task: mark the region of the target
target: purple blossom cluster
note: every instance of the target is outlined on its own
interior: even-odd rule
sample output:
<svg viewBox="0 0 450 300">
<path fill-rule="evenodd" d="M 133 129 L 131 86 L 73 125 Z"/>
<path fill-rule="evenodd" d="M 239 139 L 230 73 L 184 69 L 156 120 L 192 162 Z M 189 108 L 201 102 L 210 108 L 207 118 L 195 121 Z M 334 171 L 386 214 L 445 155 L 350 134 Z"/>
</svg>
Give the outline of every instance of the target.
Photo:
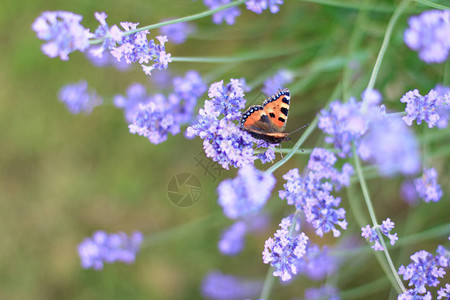
<svg viewBox="0 0 450 300">
<path fill-rule="evenodd" d="M 399 120 L 386 114 L 384 106 L 376 106 L 381 100 L 381 94 L 375 90 L 370 91 L 365 91 L 362 95 L 363 101 L 358 102 L 355 98 L 351 98 L 348 102 L 344 103 L 337 101 L 331 103 L 329 109 L 324 109 L 320 111 L 318 127 L 328 134 L 325 139 L 326 143 L 331 143 L 339 151 L 338 155 L 341 157 L 346 157 L 351 156 L 352 144 L 355 144 L 358 155 L 364 160 L 368 160 L 375 164 L 383 176 L 391 176 L 397 173 L 401 173 L 405 175 L 411 175 L 417 173 L 420 168 L 420 160 L 418 144 L 415 135 Z"/>
<path fill-rule="evenodd" d="M 78 245 L 78 251 L 81 261 L 82 267 L 86 269 L 91 268 L 97 270 L 102 270 L 105 263 L 123 262 L 129 264 L 134 263 L 136 255 L 138 252 L 144 236 L 139 232 L 135 232 L 129 237 L 124 233 L 121 232 L 113 234 L 108 234 L 103 231 L 98 231 L 93 234 L 92 238 L 86 238 L 83 242 Z"/>
<path fill-rule="evenodd" d="M 303 232 L 298 233 L 291 229 L 292 223 L 292 217 L 287 217 L 282 220 L 280 224 L 281 229 L 277 230 L 273 238 L 271 237 L 266 240 L 263 253 L 263 262 L 266 264 L 270 264 L 274 269 L 273 276 L 280 277 L 282 281 L 288 281 L 299 272 L 297 267 L 298 262 L 306 253 L 306 249 L 309 238 Z"/>
<path fill-rule="evenodd" d="M 450 10 L 438 11 L 440 10 L 429 10 L 431 11 L 426 11 L 419 15 L 410 17 L 408 21 L 409 26 L 404 33 L 404 40 L 407 46 L 413 50 L 419 52 L 419 58 L 427 63 L 441 63 L 446 60 L 450 51 Z"/>
<path fill-rule="evenodd" d="M 259 214 L 257 215 L 251 215 L 244 219 L 239 220 L 223 231 L 220 240 L 218 244 L 219 251 L 224 255 L 233 256 L 241 253 L 244 247 L 246 235 L 250 233 L 260 232 L 266 228 L 269 222 L 267 214 Z"/>
<path fill-rule="evenodd" d="M 334 154 L 322 148 L 315 148 L 311 154 L 310 160 L 308 164 L 309 171 L 305 176 L 300 177 L 298 169 L 292 169 L 282 177 L 287 181 L 284 185 L 284 190 L 279 191 L 279 195 L 281 199 L 286 199 L 289 205 L 295 205 L 296 209 L 302 211 L 305 215 L 307 222 L 311 224 L 316 230 L 316 234 L 322 237 L 324 233 L 332 231 L 335 237 L 339 237 L 340 231 L 335 227 L 337 225 L 346 230 L 347 224 L 345 217 L 346 213 L 344 209 L 339 207 L 341 199 L 332 195 L 333 188 L 338 189 L 342 186 L 348 186 L 350 181 L 350 177 L 353 173 L 353 169 L 350 164 L 345 163 L 340 171 L 333 167 L 336 161 Z"/>
<path fill-rule="evenodd" d="M 305 300 L 318 300 L 322 299 L 335 300 L 340 300 L 339 291 L 336 287 L 327 284 L 317 288 L 309 288 L 305 290 L 304 297 Z"/>
<path fill-rule="evenodd" d="M 414 185 L 418 196 L 428 203 L 432 201 L 433 202 L 438 202 L 441 198 L 443 194 L 441 187 L 437 181 L 438 176 L 437 171 L 433 168 L 425 169 L 422 176 L 414 180 Z"/>
<path fill-rule="evenodd" d="M 330 256 L 330 248 L 326 245 L 321 248 L 318 245 L 309 243 L 306 249 L 306 254 L 302 258 L 298 260 L 297 267 L 299 273 L 303 273 L 307 275 L 310 279 L 317 281 L 322 280 L 326 278 L 336 272 L 338 267 L 338 259 L 334 256 Z"/>
<path fill-rule="evenodd" d="M 444 269 L 449 267 L 450 252 L 446 250 L 443 246 L 438 246 L 435 255 L 423 250 L 417 252 L 411 256 L 411 263 L 405 267 L 402 265 L 399 269 L 398 274 L 403 276 L 403 279 L 409 282 L 410 289 L 406 292 L 398 296 L 398 299 L 418 299 L 419 297 L 423 297 L 423 299 L 432 299 L 429 291 L 427 291 L 427 287 L 436 287 L 440 282 L 439 278 L 443 278 L 446 273 Z M 440 289 L 439 294 L 442 295 L 449 292 L 447 287 Z"/>
<path fill-rule="evenodd" d="M 64 103 L 69 111 L 73 114 L 78 114 L 82 112 L 87 114 L 91 113 L 94 107 L 101 105 L 103 101 L 102 97 L 98 96 L 94 90 L 88 91 L 88 85 L 86 81 L 80 81 L 79 83 L 67 85 L 62 88 L 61 89 L 58 94 L 58 98 Z"/>
<path fill-rule="evenodd" d="M 269 78 L 264 82 L 264 86 L 262 90 L 264 94 L 268 96 L 273 95 L 281 88 L 285 88 L 287 83 L 288 84 L 292 82 L 294 78 L 294 73 L 286 69 L 279 69 L 276 74 Z"/>
<path fill-rule="evenodd" d="M 167 96 L 162 94 L 148 95 L 144 86 L 140 84 L 134 84 L 127 89 L 126 96 L 120 95 L 115 96 L 114 101 L 115 106 L 124 110 L 126 120 L 130 123 L 129 128 L 131 133 L 147 137 L 152 143 L 157 144 L 166 140 L 169 133 L 175 135 L 179 133 L 181 125 L 191 121 L 193 115 L 193 111 L 198 99 L 206 90 L 206 86 L 201 77 L 196 71 L 188 71 L 184 77 L 176 77 L 173 79 L 174 91 Z"/>
<path fill-rule="evenodd" d="M 232 275 L 224 274 L 219 271 L 211 271 L 204 277 L 202 284 L 201 291 L 204 298 L 215 300 L 229 300 L 248 299 L 256 297 L 262 289 L 263 283 L 261 280 L 257 280 L 241 277 L 237 277 Z"/>
<path fill-rule="evenodd" d="M 82 19 L 82 16 L 66 11 L 48 11 L 43 13 L 32 23 L 32 28 L 36 33 L 38 37 L 46 42 L 41 49 L 46 55 L 52 58 L 59 56 L 61 60 L 68 60 L 68 54 L 77 50 L 84 51 L 89 47 L 89 39 L 93 36 L 89 31 L 89 29 L 84 28 L 80 23 Z"/>
<path fill-rule="evenodd" d="M 217 188 L 219 205 L 223 208 L 224 215 L 231 219 L 236 219 L 245 217 L 257 213 L 262 209 L 269 198 L 276 182 L 274 176 L 270 173 L 266 173 L 258 170 L 252 165 L 247 165 L 239 169 L 236 179 L 227 179 L 221 182 Z"/>
<path fill-rule="evenodd" d="M 161 35 L 166 36 L 171 43 L 176 44 L 180 44 L 185 42 L 188 36 L 195 32 L 196 28 L 193 24 L 188 23 L 184 22 L 179 22 L 181 23 L 176 23 L 164 26 L 159 29 L 161 34 Z"/>
<path fill-rule="evenodd" d="M 387 220 L 382 221 L 382 224 L 376 227 L 375 226 L 371 227 L 370 225 L 366 225 L 366 227 L 361 227 L 362 233 L 361 235 L 371 243 L 373 243 L 372 248 L 376 251 L 383 251 L 384 249 L 380 242 L 379 237 L 377 233 L 377 229 L 379 228 L 380 232 L 384 235 L 389 238 L 391 246 L 392 244 L 393 246 L 398 239 L 397 233 L 393 234 L 390 233 L 396 224 L 390 220 L 390 218 L 385 219 Z"/>
<path fill-rule="evenodd" d="M 234 121 L 238 120 L 241 116 L 241 111 L 245 106 L 244 92 L 242 80 L 231 79 L 229 84 L 224 85 L 222 81 L 211 84 L 208 94 L 210 100 L 205 101 L 204 108 L 200 109 L 197 122 L 187 128 L 186 137 L 191 138 L 198 135 L 203 141 L 203 145 L 206 155 L 219 163 L 223 168 L 228 169 L 230 165 L 234 167 L 241 167 L 248 164 L 253 164 L 254 160 L 259 158 L 264 162 L 274 158 L 273 148 L 268 148 L 266 153 L 256 156 L 254 154 L 254 144 L 258 147 L 266 147 L 268 143 L 258 143 L 248 132 L 241 130 Z"/>
<path fill-rule="evenodd" d="M 279 9 L 278 5 L 282 5 L 284 1 L 282 0 L 250 0 L 246 1 L 246 5 L 247 9 L 254 12 L 259 14 L 268 9 L 273 13 L 278 13 Z M 216 24 L 220 24 L 224 21 L 229 25 L 235 24 L 235 18 L 241 14 L 241 12 L 237 6 L 221 10 L 213 14 L 213 22 Z M 204 4 L 211 10 L 218 8 L 221 6 L 231 3 L 231 0 L 203 0 Z"/>
<path fill-rule="evenodd" d="M 95 13 L 95 17 L 100 23 L 94 34 L 80 24 L 82 17 L 70 12 L 58 11 L 54 12 L 45 12 L 35 20 L 32 26 L 33 30 L 36 31 L 38 38 L 48 42 L 42 46 L 43 53 L 51 57 L 59 56 L 63 60 L 67 60 L 69 53 L 78 50 L 84 52 L 89 46 L 90 37 L 102 41 L 100 46 L 91 50 L 94 56 L 102 57 L 104 51 L 108 50 L 119 62 L 123 60 L 128 64 L 135 62 L 140 63 L 146 75 L 151 75 L 151 71 L 155 69 L 160 70 L 167 69 L 168 65 L 171 61 L 171 54 L 166 52 L 165 45 L 168 39 L 164 36 L 157 36 L 158 44 L 152 39 L 147 38 L 149 31 L 147 30 L 135 32 L 139 23 L 121 22 L 121 26 L 125 31 L 120 30 L 118 26 L 114 25 L 110 27 L 106 21 L 107 16 L 104 12 L 100 13 Z M 130 35 L 128 31 L 134 31 Z"/>
<path fill-rule="evenodd" d="M 438 86 L 436 88 L 431 90 L 426 96 L 422 96 L 417 89 L 408 92 L 399 100 L 403 103 L 406 103 L 406 110 L 407 115 L 403 117 L 404 122 L 409 126 L 411 126 L 414 120 L 419 126 L 423 121 L 427 123 L 429 128 L 436 126 L 441 129 L 447 127 L 450 116 L 450 88 L 446 87 Z"/>
</svg>

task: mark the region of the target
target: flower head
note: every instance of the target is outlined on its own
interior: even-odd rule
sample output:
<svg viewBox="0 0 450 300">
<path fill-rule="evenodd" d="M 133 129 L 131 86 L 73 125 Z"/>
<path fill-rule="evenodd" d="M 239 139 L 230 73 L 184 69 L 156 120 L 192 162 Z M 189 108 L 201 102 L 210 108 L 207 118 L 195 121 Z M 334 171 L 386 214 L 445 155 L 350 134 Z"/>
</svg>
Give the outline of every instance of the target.
<svg viewBox="0 0 450 300">
<path fill-rule="evenodd" d="M 235 219 L 244 217 L 250 214 L 254 214 L 260 211 L 270 196 L 271 192 L 275 185 L 276 181 L 273 175 L 262 172 L 257 169 L 252 165 L 246 165 L 239 170 L 236 178 L 232 179 L 226 179 L 219 184 L 217 191 L 219 195 L 218 202 L 222 207 L 226 216 L 231 219 Z"/>
<path fill-rule="evenodd" d="M 103 41 L 100 47 L 95 48 L 90 51 L 96 57 L 102 57 L 105 50 L 110 50 L 116 46 L 118 42 L 122 40 L 122 32 L 117 25 L 114 25 L 110 28 L 106 21 L 107 15 L 103 12 L 96 12 L 95 17 L 99 22 L 100 24 L 95 31 L 94 36 L 97 39 L 102 39 Z"/>
<path fill-rule="evenodd" d="M 407 46 L 413 50 L 418 51 L 419 55 L 419 58 L 427 63 L 442 63 L 447 59 L 450 49 L 450 10 L 441 11 L 437 10 L 429 10 L 431 11 L 426 11 L 419 15 L 410 17 L 408 21 L 409 26 L 404 33 L 404 40 Z"/>
<path fill-rule="evenodd" d="M 184 43 L 189 35 L 193 33 L 196 29 L 194 25 L 190 23 L 180 22 L 181 23 L 176 23 L 164 26 L 160 28 L 160 31 L 161 35 L 166 36 L 171 43 L 178 44 Z"/>
<path fill-rule="evenodd" d="M 376 227 L 370 227 L 370 225 L 366 225 L 368 226 L 361 228 L 362 232 L 362 236 L 368 240 L 369 242 L 374 243 L 371 247 L 376 251 L 383 251 L 384 249 L 380 242 L 379 237 L 376 230 Z M 395 244 L 396 240 L 398 240 L 397 233 L 393 234 L 390 234 L 390 231 L 394 228 L 395 224 L 395 223 L 390 220 L 390 218 L 385 219 L 382 223 L 383 224 L 378 227 L 383 235 L 387 236 L 390 240 L 390 244 L 393 245 Z"/>
<path fill-rule="evenodd" d="M 283 0 L 248 0 L 250 1 L 246 1 L 246 3 L 247 9 L 259 14 L 264 10 L 268 9 L 268 7 L 271 13 L 276 13 L 280 10 L 279 9 L 278 5 L 282 5 L 283 4 Z"/>
<path fill-rule="evenodd" d="M 359 146 L 357 151 L 359 156 L 374 163 L 377 167 L 382 175 L 387 176 L 391 176 L 400 173 L 407 175 L 411 175 L 416 174 L 419 170 L 421 165 L 419 151 L 419 145 L 413 132 L 398 118 L 379 113 L 370 123 L 368 131 L 360 140 Z"/>
<path fill-rule="evenodd" d="M 223 232 L 220 240 L 218 246 L 221 253 L 225 255 L 230 255 L 230 256 L 239 254 L 242 250 L 244 246 L 245 238 L 247 231 L 247 226 L 244 221 L 237 221 Z"/>
<path fill-rule="evenodd" d="M 281 229 L 277 230 L 273 238 L 271 237 L 266 241 L 263 253 L 263 262 L 266 264 L 270 264 L 274 269 L 273 275 L 281 278 L 282 281 L 288 281 L 295 275 L 298 273 L 297 264 L 298 266 L 298 260 L 302 258 L 306 253 L 306 247 L 309 239 L 302 231 L 300 234 L 296 233 L 290 233 L 290 228 L 292 224 L 291 218 L 288 217 L 283 219 L 280 224 Z"/>
<path fill-rule="evenodd" d="M 411 295 L 428 294 L 427 287 L 436 287 L 440 282 L 439 278 L 441 278 L 447 273 L 443 270 L 449 266 L 449 255 L 443 246 L 439 246 L 435 255 L 423 250 L 417 252 L 411 256 L 411 263 L 405 267 L 404 265 L 400 266 L 398 273 L 399 275 L 403 275 L 403 279 L 407 281 L 409 280 L 409 286 L 412 287 L 407 293 Z"/>
<path fill-rule="evenodd" d="M 308 167 L 310 170 L 305 176 L 301 177 L 297 169 L 292 169 L 282 177 L 287 181 L 284 185 L 284 190 L 280 191 L 279 195 L 281 199 L 286 199 L 289 205 L 295 205 L 297 209 L 304 212 L 307 220 L 316 230 L 316 234 L 322 237 L 324 233 L 332 231 L 335 237 L 339 236 L 340 232 L 336 227 L 338 224 L 341 228 L 346 229 L 347 225 L 345 218 L 346 213 L 344 209 L 339 207 L 340 201 L 339 197 L 334 197 L 331 193 L 333 188 L 338 189 L 343 185 L 348 185 L 350 176 L 353 172 L 353 168 L 348 164 L 344 164 L 341 171 L 336 170 L 333 166 L 336 161 L 336 157 L 331 153 L 322 148 L 317 148 L 312 151 Z"/>
<path fill-rule="evenodd" d="M 285 69 L 280 69 L 275 75 L 269 78 L 264 82 L 264 86 L 262 90 L 267 96 L 270 96 L 274 94 L 281 88 L 285 88 L 287 83 L 288 84 L 292 82 L 294 78 L 294 74 L 290 71 Z M 247 5 L 251 1 L 247 1 Z"/>
<path fill-rule="evenodd" d="M 447 127 L 450 110 L 450 90 L 438 86 L 437 90 L 431 90 L 427 95 L 423 96 L 420 95 L 417 89 L 408 92 L 399 100 L 403 103 L 407 103 L 406 110 L 407 115 L 403 117 L 404 122 L 410 127 L 415 120 L 419 126 L 423 121 L 427 122 L 429 129 L 437 125 L 441 128 Z"/>
<path fill-rule="evenodd" d="M 82 16 L 66 11 L 48 11 L 41 14 L 32 24 L 32 28 L 36 33 L 39 38 L 47 42 L 41 48 L 46 55 L 52 58 L 59 56 L 61 60 L 68 60 L 68 54 L 77 50 L 82 51 L 89 47 L 89 38 L 93 36 L 89 31 L 89 29 L 84 28 L 80 23 L 82 19 Z"/>
<path fill-rule="evenodd" d="M 80 81 L 79 83 L 67 85 L 65 86 L 59 91 L 58 96 L 61 102 L 65 103 L 69 111 L 73 114 L 83 113 L 90 114 L 95 106 L 98 106 L 102 104 L 103 99 L 97 95 L 95 91 L 87 91 L 88 85 L 86 81 Z"/>
<path fill-rule="evenodd" d="M 263 283 L 261 280 L 255 280 L 223 274 L 219 271 L 212 271 L 207 274 L 203 280 L 201 289 L 203 297 L 214 300 L 246 299 L 256 297 L 261 290 Z"/>
<path fill-rule="evenodd" d="M 143 235 L 139 232 L 135 232 L 129 237 L 125 234 L 121 232 L 114 234 L 108 234 L 103 231 L 98 231 L 93 234 L 92 238 L 86 238 L 83 242 L 78 245 L 78 250 L 81 261 L 82 267 L 86 269 L 91 268 L 98 270 L 104 269 L 103 268 L 104 263 L 113 263 L 117 261 L 123 262 L 129 264 L 134 263 L 135 258 L 143 239 Z"/>
<path fill-rule="evenodd" d="M 418 178 L 414 180 L 414 184 L 417 192 L 420 198 L 422 198 L 425 202 L 429 203 L 431 201 L 435 202 L 439 201 L 443 193 L 440 185 L 438 184 L 437 179 L 438 175 L 436 170 L 433 168 L 425 169 L 423 173 L 422 177 Z"/>
<path fill-rule="evenodd" d="M 235 23 L 235 18 L 240 15 L 240 10 L 236 7 L 232 7 L 227 9 L 216 12 L 213 16 L 213 22 L 216 24 L 220 24 L 224 21 L 229 25 L 231 25 Z M 219 7 L 230 3 L 232 1 L 230 0 L 203 0 L 204 4 L 211 10 L 215 9 Z"/>
</svg>

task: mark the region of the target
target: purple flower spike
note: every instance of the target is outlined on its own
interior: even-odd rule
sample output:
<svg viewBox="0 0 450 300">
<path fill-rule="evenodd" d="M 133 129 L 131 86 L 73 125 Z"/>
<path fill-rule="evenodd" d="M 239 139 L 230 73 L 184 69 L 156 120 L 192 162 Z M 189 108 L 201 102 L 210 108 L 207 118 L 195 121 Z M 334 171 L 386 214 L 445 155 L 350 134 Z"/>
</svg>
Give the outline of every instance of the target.
<svg viewBox="0 0 450 300">
<path fill-rule="evenodd" d="M 108 234 L 103 231 L 98 231 L 93 234 L 92 238 L 86 238 L 83 242 L 78 245 L 78 250 L 81 261 L 82 267 L 86 269 L 91 268 L 97 270 L 102 270 L 104 263 L 113 263 L 117 261 L 123 262 L 129 264 L 134 263 L 136 255 L 143 240 L 143 235 L 139 232 L 135 232 L 129 237 L 125 234 L 121 232 L 114 234 Z"/>
<path fill-rule="evenodd" d="M 274 235 L 274 238 L 270 238 L 266 240 L 263 255 L 263 262 L 266 264 L 270 264 L 274 269 L 273 276 L 280 277 L 282 281 L 287 281 L 289 280 L 298 273 L 297 265 L 299 260 L 306 254 L 306 247 L 309 238 L 302 231 L 300 234 L 294 233 L 292 236 L 289 232 L 290 227 L 292 224 L 291 218 L 288 217 L 283 219 L 280 224 L 281 229 L 278 229 Z"/>
<path fill-rule="evenodd" d="M 445 299 L 443 300 L 448 299 L 450 298 L 450 284 L 447 283 L 447 284 L 438 291 L 438 296 L 437 298 L 438 300 Z"/>
<path fill-rule="evenodd" d="M 219 249 L 222 254 L 231 256 L 239 254 L 243 249 L 245 240 L 245 236 L 247 232 L 247 226 L 244 221 L 238 221 L 228 228 L 223 232 L 220 240 L 218 245 Z"/>
<path fill-rule="evenodd" d="M 407 46 L 413 50 L 418 51 L 419 55 L 419 58 L 427 63 L 442 63 L 447 59 L 450 49 L 450 10 L 443 11 L 435 10 L 429 10 L 431 11 L 426 11 L 419 15 L 410 17 L 408 23 L 410 27 L 404 31 L 404 40 Z"/>
<path fill-rule="evenodd" d="M 90 52 L 96 57 L 102 57 L 105 50 L 110 50 L 116 46 L 118 41 L 119 43 L 122 39 L 122 31 L 115 24 L 110 28 L 106 21 L 107 15 L 103 12 L 96 12 L 95 17 L 99 22 L 100 24 L 96 30 L 93 36 L 97 39 L 104 39 L 100 47 L 95 48 Z"/>
<path fill-rule="evenodd" d="M 280 10 L 279 9 L 278 5 L 282 5 L 283 4 L 283 0 L 249 0 L 251 1 L 246 1 L 246 3 L 247 9 L 259 14 L 263 12 L 263 10 L 269 9 L 273 14 L 278 12 Z"/>
<path fill-rule="evenodd" d="M 172 43 L 175 44 L 179 44 L 184 43 L 189 35 L 193 33 L 196 29 L 194 25 L 189 23 L 182 22 L 180 23 L 176 23 L 169 25 L 164 26 L 160 28 L 160 31 L 162 35 L 167 36 L 168 40 Z"/>
<path fill-rule="evenodd" d="M 260 280 L 256 280 L 223 274 L 219 271 L 210 271 L 203 280 L 201 289 L 203 297 L 213 300 L 222 300 L 245 299 L 253 299 L 259 294 L 264 283 Z"/>
<path fill-rule="evenodd" d="M 369 241 L 369 242 L 374 243 L 371 247 L 376 251 L 383 251 L 384 249 L 381 244 L 377 233 L 375 227 L 370 227 L 370 225 L 366 225 L 368 226 L 361 228 L 362 232 L 362 237 L 363 237 Z M 379 226 L 380 230 L 382 234 L 388 237 L 391 245 L 395 244 L 396 240 L 398 240 L 397 233 L 393 234 L 390 234 L 390 231 L 394 228 L 395 224 L 388 217 L 386 220 L 382 221 L 382 225 Z"/>
<path fill-rule="evenodd" d="M 220 24 L 224 21 L 229 25 L 231 25 L 235 23 L 235 18 L 240 15 L 240 10 L 236 7 L 233 7 L 217 12 L 213 15 L 213 22 L 216 24 Z M 215 9 L 221 6 L 231 3 L 231 0 L 203 0 L 204 4 L 211 10 Z"/>
<path fill-rule="evenodd" d="M 262 172 L 257 169 L 252 165 L 248 165 L 243 167 L 239 170 L 236 178 L 232 179 L 226 179 L 219 184 L 217 191 L 219 195 L 218 202 L 222 207 L 226 216 L 231 219 L 241 218 L 251 214 L 255 214 L 261 210 L 269 198 L 272 190 L 274 188 L 276 181 L 273 175 Z"/>
<path fill-rule="evenodd" d="M 417 89 L 408 92 L 399 100 L 403 103 L 407 103 L 406 110 L 407 115 L 403 117 L 404 122 L 410 127 L 415 120 L 419 126 L 423 121 L 427 122 L 429 129 L 437 125 L 439 128 L 443 128 L 447 126 L 450 109 L 450 90 L 438 86 L 436 90 L 431 90 L 427 95 L 423 96 L 420 95 Z"/>
<path fill-rule="evenodd" d="M 406 266 L 400 266 L 398 273 L 399 275 L 403 275 L 403 279 L 407 281 L 409 280 L 409 286 L 413 287 L 405 293 L 399 296 L 399 299 L 418 299 L 412 297 L 430 297 L 427 299 L 431 299 L 427 290 L 427 287 L 436 287 L 440 282 L 439 278 L 443 278 L 446 273 L 444 269 L 449 266 L 449 255 L 447 250 L 439 245 L 435 255 L 423 250 L 417 252 L 410 257 L 412 262 Z"/>
<path fill-rule="evenodd" d="M 274 94 L 281 88 L 285 88 L 287 83 L 288 84 L 292 82 L 294 78 L 294 74 L 290 71 L 285 69 L 281 69 L 273 76 L 269 78 L 264 82 L 264 86 L 262 90 L 267 96 L 270 96 Z"/>
<path fill-rule="evenodd" d="M 41 48 L 46 55 L 52 58 L 59 56 L 61 60 L 68 60 L 68 54 L 77 50 L 82 51 L 82 52 L 89 47 L 89 39 L 93 36 L 89 31 L 89 29 L 84 28 L 80 23 L 82 19 L 82 16 L 64 11 L 56 11 L 52 12 L 48 11 L 43 13 L 36 19 L 32 25 L 32 28 L 36 33 L 39 38 L 47 42 Z"/>
<path fill-rule="evenodd" d="M 93 108 L 102 104 L 103 100 L 100 96 L 97 95 L 95 91 L 88 91 L 88 85 L 86 81 L 80 81 L 79 83 L 75 84 L 66 85 L 59 91 L 58 96 L 61 102 L 65 103 L 69 111 L 73 114 L 77 114 L 82 112 L 88 114 L 92 112 Z"/>
<path fill-rule="evenodd" d="M 414 180 L 414 184 L 419 197 L 423 199 L 426 203 L 433 202 L 438 202 L 441 198 L 443 194 L 441 187 L 437 182 L 437 178 L 438 176 L 437 171 L 433 168 L 429 169 L 426 169 L 421 177 Z"/>
</svg>

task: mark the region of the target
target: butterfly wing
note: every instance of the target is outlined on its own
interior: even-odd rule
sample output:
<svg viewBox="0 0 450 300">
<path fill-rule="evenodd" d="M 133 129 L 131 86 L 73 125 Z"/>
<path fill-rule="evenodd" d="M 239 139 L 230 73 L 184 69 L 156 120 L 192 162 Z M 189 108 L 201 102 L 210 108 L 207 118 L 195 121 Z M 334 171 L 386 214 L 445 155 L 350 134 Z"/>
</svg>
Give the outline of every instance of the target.
<svg viewBox="0 0 450 300">
<path fill-rule="evenodd" d="M 263 107 L 266 114 L 269 118 L 270 122 L 274 125 L 276 132 L 281 132 L 285 129 L 288 116 L 289 107 L 290 103 L 290 94 L 288 89 L 284 89 L 282 90 L 278 90 L 278 92 L 270 97 L 263 103 Z"/>
<path fill-rule="evenodd" d="M 260 133 L 265 133 L 278 132 L 274 126 L 271 122 L 264 109 L 263 106 L 255 105 L 248 108 L 242 115 L 240 123 L 242 128 L 248 131 L 252 131 Z"/>
</svg>

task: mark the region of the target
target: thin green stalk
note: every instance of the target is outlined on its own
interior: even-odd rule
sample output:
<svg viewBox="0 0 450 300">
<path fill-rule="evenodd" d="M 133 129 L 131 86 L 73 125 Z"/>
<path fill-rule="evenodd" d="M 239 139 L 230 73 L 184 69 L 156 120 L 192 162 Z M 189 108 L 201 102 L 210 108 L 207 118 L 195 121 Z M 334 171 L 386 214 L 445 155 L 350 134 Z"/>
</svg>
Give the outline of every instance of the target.
<svg viewBox="0 0 450 300">
<path fill-rule="evenodd" d="M 390 20 L 389 21 L 383 41 L 382 45 L 378 54 L 378 56 L 371 75 L 367 88 L 368 91 L 374 88 L 375 82 L 382 62 L 386 51 L 387 50 L 394 26 L 400 16 L 405 10 L 407 6 L 411 0 L 403 0 L 394 12 Z"/>
<path fill-rule="evenodd" d="M 366 205 L 367 206 L 372 224 L 376 229 L 377 234 L 380 241 L 384 249 L 384 253 L 387 261 L 389 265 L 391 272 L 395 279 L 395 282 L 391 282 L 398 293 L 407 291 L 406 290 L 401 280 L 398 275 L 395 267 L 393 263 L 384 241 L 383 237 L 378 227 L 379 227 L 375 213 L 367 186 L 365 180 L 362 170 L 359 158 L 357 154 L 355 145 L 353 143 L 352 149 L 356 171 L 357 172 L 363 194 Z"/>
<path fill-rule="evenodd" d="M 237 0 L 237 1 L 221 6 L 215 9 L 204 11 L 204 12 L 185 17 L 180 18 L 168 21 L 162 22 L 147 26 L 124 32 L 124 35 L 130 35 L 140 31 L 149 30 L 172 24 L 191 21 L 202 18 L 212 15 L 217 12 L 233 7 L 238 6 L 244 3 L 249 0 Z M 96 39 L 90 40 L 90 44 L 94 44 L 101 43 L 104 39 Z"/>
<path fill-rule="evenodd" d="M 450 6 L 447 6 L 442 4 L 438 4 L 431 1 L 425 0 L 413 0 L 424 5 L 435 8 L 443 10 L 449 10 L 450 8 Z"/>
<path fill-rule="evenodd" d="M 336 7 L 353 9 L 358 10 L 372 11 L 379 12 L 384 12 L 389 13 L 393 11 L 395 7 L 390 5 L 381 5 L 383 4 L 375 5 L 370 5 L 368 6 L 360 3 L 360 1 L 352 3 L 343 1 L 329 0 L 303 0 L 303 2 L 309 2 L 319 4 L 332 6 Z"/>
<path fill-rule="evenodd" d="M 274 268 L 273 267 L 269 267 L 268 271 L 267 271 L 262 291 L 259 298 L 257 299 L 261 299 L 266 300 L 269 298 L 273 285 L 275 281 L 275 277 L 273 275 Z"/>
</svg>

